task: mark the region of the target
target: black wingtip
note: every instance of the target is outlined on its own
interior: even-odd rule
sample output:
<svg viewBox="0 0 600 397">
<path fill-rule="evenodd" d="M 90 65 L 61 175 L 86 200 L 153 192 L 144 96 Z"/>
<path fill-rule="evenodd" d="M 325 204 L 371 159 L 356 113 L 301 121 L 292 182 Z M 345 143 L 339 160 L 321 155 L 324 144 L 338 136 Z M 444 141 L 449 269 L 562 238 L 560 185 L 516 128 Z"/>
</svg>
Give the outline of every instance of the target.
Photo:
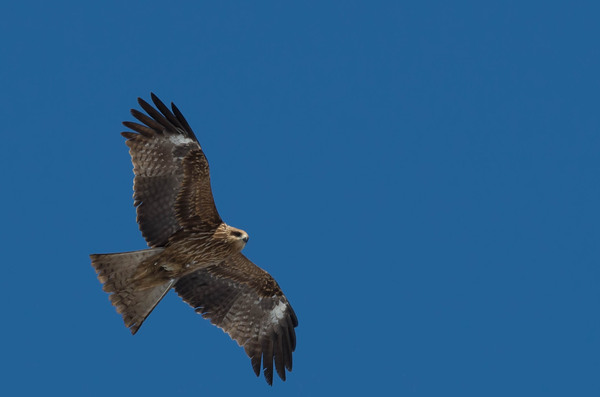
<svg viewBox="0 0 600 397">
<path fill-rule="evenodd" d="M 285 365 L 285 357 L 283 343 L 283 339 L 281 333 L 275 333 L 274 338 L 274 352 L 275 368 L 277 373 L 280 378 L 284 381 L 286 380 Z"/>
<path fill-rule="evenodd" d="M 152 117 L 152 120 L 172 129 L 178 128 L 184 135 L 197 141 L 197 138 L 194 133 L 189 124 L 181 112 L 172 101 L 171 104 L 171 110 L 164 104 L 154 92 L 150 92 L 151 99 L 158 112 L 147 102 L 143 99 L 139 97 L 137 99 L 138 104 Z M 140 119 L 140 112 L 134 113 L 132 108 L 132 115 L 137 119 L 151 127 L 156 127 L 147 123 L 148 118 Z"/>
<path fill-rule="evenodd" d="M 251 364 L 254 372 L 257 377 L 261 376 L 260 375 L 261 363 L 261 356 L 259 353 L 258 355 L 251 357 Z"/>
<path fill-rule="evenodd" d="M 262 340 L 263 362 L 263 372 L 266 380 L 269 385 L 272 385 L 273 379 L 273 366 L 274 362 L 273 351 L 273 342 L 270 338 L 266 338 Z"/>
<path fill-rule="evenodd" d="M 272 386 L 273 380 L 272 367 L 270 373 L 267 368 L 265 368 L 264 373 L 265 379 L 268 385 L 271 386 Z"/>
<path fill-rule="evenodd" d="M 181 112 L 173 102 L 171 102 L 171 108 L 175 116 L 183 126 L 189 137 L 197 141 L 197 139 L 193 131 L 189 125 L 189 124 Z"/>
<path fill-rule="evenodd" d="M 157 102 L 164 105 L 162 101 L 158 98 L 159 97 L 152 92 L 151 91 L 150 95 L 153 102 L 154 103 L 157 105 L 158 105 Z"/>
</svg>

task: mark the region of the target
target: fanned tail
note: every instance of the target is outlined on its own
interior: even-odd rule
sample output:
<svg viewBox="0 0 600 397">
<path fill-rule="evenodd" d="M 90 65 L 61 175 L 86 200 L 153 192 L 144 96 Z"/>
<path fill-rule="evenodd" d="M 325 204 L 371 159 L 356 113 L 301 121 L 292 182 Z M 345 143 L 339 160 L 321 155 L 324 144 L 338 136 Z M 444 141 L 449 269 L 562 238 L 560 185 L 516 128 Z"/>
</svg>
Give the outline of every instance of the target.
<svg viewBox="0 0 600 397">
<path fill-rule="evenodd" d="M 116 307 L 117 312 L 122 315 L 125 325 L 134 335 L 138 330 L 144 321 L 177 280 L 169 280 L 149 288 L 140 288 L 139 283 L 134 280 L 138 266 L 145 260 L 162 252 L 163 248 L 154 248 L 138 251 L 109 254 L 90 254 L 93 266 L 98 274 L 98 278 L 103 285 L 103 290 L 110 294 L 111 303 Z"/>
</svg>

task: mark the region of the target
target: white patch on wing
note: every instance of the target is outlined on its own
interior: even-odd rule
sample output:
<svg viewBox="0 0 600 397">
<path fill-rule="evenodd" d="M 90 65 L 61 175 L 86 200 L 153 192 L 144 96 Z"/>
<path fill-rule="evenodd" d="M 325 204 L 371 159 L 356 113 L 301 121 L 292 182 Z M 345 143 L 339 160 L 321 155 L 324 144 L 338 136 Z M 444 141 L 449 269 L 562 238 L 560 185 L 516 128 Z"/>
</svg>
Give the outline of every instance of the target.
<svg viewBox="0 0 600 397">
<path fill-rule="evenodd" d="M 178 145 L 182 145 L 195 142 L 192 139 L 179 134 L 169 135 L 169 139 L 173 144 Z"/>
<path fill-rule="evenodd" d="M 286 305 L 283 301 L 280 301 L 275 307 L 275 308 L 271 310 L 270 317 L 271 322 L 273 323 L 277 323 L 284 317 L 286 310 L 287 306 Z"/>
</svg>

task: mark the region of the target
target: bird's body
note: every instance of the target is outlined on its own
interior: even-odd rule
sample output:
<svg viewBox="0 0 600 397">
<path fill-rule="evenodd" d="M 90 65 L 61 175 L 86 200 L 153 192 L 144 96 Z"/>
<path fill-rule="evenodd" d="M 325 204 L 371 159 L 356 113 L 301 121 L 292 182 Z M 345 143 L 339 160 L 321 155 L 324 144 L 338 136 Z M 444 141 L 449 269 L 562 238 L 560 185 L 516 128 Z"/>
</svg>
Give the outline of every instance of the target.
<svg viewBox="0 0 600 397">
<path fill-rule="evenodd" d="M 147 317 L 168 291 L 172 288 L 199 313 L 226 332 L 244 348 L 251 359 L 254 371 L 258 376 L 262 361 L 267 382 L 272 383 L 273 365 L 281 378 L 285 381 L 285 368 L 292 369 L 292 353 L 295 348 L 296 315 L 276 282 L 269 274 L 252 263 L 241 252 L 248 240 L 248 233 L 224 223 L 216 210 L 211 191 L 208 162 L 193 132 L 177 108 L 172 104 L 172 112 L 153 94 L 152 99 L 159 112 L 143 100 L 137 100 L 151 118 L 135 110 L 131 113 L 145 125 L 129 122 L 123 123 L 135 132 L 124 132 L 134 166 L 134 204 L 137 208 L 138 222 L 150 248 L 145 250 L 112 254 L 91 254 L 92 263 L 112 302 L 122 316 L 126 326 L 135 334 Z"/>
<path fill-rule="evenodd" d="M 190 232 L 182 230 L 173 235 L 164 250 L 140 263 L 133 279 L 139 288 L 149 288 L 173 279 L 177 279 L 203 268 L 219 264 L 231 256 L 240 252 L 244 247 L 248 239 L 246 232 L 223 223 L 216 228 L 201 232 Z"/>
</svg>

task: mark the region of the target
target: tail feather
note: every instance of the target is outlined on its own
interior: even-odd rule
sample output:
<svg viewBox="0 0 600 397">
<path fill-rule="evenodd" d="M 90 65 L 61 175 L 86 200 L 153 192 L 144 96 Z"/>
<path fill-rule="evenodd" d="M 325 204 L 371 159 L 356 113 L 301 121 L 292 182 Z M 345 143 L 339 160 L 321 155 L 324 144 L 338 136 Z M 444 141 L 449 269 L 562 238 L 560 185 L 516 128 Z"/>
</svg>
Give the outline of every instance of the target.
<svg viewBox="0 0 600 397">
<path fill-rule="evenodd" d="M 90 254 L 92 264 L 96 271 L 100 282 L 104 284 L 103 289 L 110 294 L 111 302 L 122 316 L 126 327 L 130 328 L 131 333 L 135 334 L 147 317 L 174 284 L 176 280 L 168 280 L 163 283 L 150 287 L 140 288 L 134 278 L 139 265 L 142 261 L 162 252 L 162 247 L 138 251 L 110 254 Z"/>
</svg>

